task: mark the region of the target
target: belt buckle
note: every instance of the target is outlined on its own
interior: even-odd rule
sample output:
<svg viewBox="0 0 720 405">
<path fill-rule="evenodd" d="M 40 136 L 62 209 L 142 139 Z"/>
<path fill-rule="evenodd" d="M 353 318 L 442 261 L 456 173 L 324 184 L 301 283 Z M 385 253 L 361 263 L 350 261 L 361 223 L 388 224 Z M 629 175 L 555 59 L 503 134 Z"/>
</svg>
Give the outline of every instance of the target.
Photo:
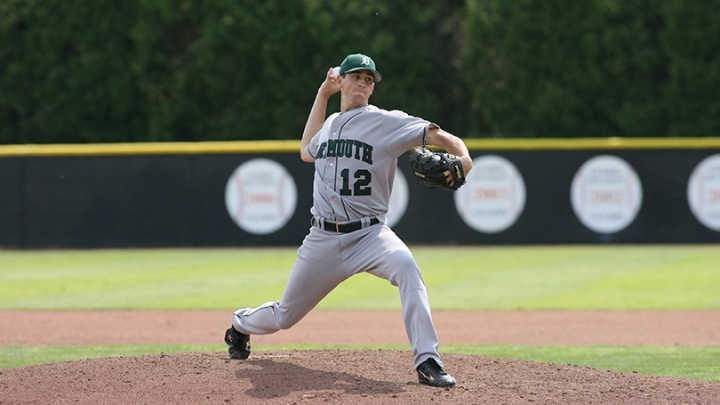
<svg viewBox="0 0 720 405">
<path fill-rule="evenodd" d="M 340 223 L 335 223 L 336 233 L 339 234 L 340 234 L 340 232 L 339 227 Z"/>
</svg>

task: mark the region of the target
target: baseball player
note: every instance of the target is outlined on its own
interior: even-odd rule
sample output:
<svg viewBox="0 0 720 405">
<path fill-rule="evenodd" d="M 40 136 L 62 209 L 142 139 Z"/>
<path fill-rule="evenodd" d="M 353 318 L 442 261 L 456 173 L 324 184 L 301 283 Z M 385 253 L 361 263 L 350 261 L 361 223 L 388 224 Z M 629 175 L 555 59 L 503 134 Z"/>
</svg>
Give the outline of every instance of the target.
<svg viewBox="0 0 720 405">
<path fill-rule="evenodd" d="M 445 372 L 438 351 L 438 337 L 433 323 L 425 284 L 419 267 L 407 246 L 385 223 L 398 157 L 413 147 L 429 144 L 442 148 L 460 158 L 466 175 L 473 163 L 462 140 L 427 121 L 399 111 L 387 111 L 369 104 L 375 85 L 383 79 L 371 57 L 361 54 L 351 54 L 343 61 L 339 68 L 329 69 L 318 91 L 302 136 L 300 155 L 304 162 L 315 162 L 311 227 L 301 246 L 281 300 L 267 303 L 255 308 L 242 308 L 233 313 L 231 328 L 226 331 L 225 337 L 231 359 L 246 359 L 250 353 L 250 335 L 271 333 L 290 328 L 299 321 L 339 284 L 353 275 L 364 272 L 383 278 L 399 288 L 406 331 L 415 357 L 414 364 L 420 383 L 435 386 L 447 387 L 455 385 L 455 379 Z M 339 91 L 341 111 L 325 118 L 328 99 Z"/>
</svg>

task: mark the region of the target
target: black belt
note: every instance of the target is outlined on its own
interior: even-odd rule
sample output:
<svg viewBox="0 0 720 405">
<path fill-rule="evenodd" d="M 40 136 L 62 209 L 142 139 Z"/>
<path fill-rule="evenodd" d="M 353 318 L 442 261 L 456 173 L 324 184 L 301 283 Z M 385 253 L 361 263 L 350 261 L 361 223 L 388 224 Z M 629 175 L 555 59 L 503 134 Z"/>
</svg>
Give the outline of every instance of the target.
<svg viewBox="0 0 720 405">
<path fill-rule="evenodd" d="M 325 226 L 321 226 L 321 222 L 313 217 L 311 220 L 311 224 L 327 231 L 339 233 L 349 233 L 363 228 L 361 220 L 347 222 L 337 223 L 326 220 L 322 222 Z M 368 227 L 379 223 L 380 221 L 376 218 L 371 218 Z"/>
</svg>

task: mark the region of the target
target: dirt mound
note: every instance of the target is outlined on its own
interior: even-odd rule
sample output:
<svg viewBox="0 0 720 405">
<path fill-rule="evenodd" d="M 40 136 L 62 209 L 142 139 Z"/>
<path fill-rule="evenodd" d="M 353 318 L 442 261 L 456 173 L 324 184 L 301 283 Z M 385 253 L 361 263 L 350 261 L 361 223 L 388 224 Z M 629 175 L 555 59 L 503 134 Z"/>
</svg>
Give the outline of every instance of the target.
<svg viewBox="0 0 720 405">
<path fill-rule="evenodd" d="M 459 384 L 451 390 L 420 385 L 412 367 L 412 354 L 407 351 L 385 350 L 319 350 L 315 351 L 255 351 L 247 361 L 228 360 L 226 352 L 166 354 L 84 360 L 0 370 L 0 404 L 107 404 L 180 404 L 342 404 L 346 405 L 435 403 L 440 404 L 681 404 L 717 404 L 720 397 L 720 384 L 674 378 L 599 370 L 581 367 L 453 354 L 443 354 L 446 370 L 457 378 Z"/>
</svg>

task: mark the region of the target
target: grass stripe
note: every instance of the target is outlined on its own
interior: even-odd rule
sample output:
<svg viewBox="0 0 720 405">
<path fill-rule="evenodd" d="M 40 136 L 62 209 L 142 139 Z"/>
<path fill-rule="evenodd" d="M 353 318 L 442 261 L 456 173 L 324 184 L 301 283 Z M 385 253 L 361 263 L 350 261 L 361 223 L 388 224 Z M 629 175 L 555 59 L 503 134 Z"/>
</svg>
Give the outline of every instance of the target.
<svg viewBox="0 0 720 405">
<path fill-rule="evenodd" d="M 433 309 L 443 310 L 720 310 L 720 272 L 716 271 L 716 263 L 720 263 L 720 249 L 715 245 L 675 246 L 438 247 L 418 246 L 413 249 L 428 287 Z M 0 310 L 151 309 L 183 310 L 187 309 L 222 310 L 235 309 L 241 303 L 258 304 L 280 298 L 296 255 L 296 248 L 168 249 L 67 251 L 0 251 Z M 318 308 L 334 310 L 400 310 L 396 287 L 365 273 L 348 280 L 321 302 Z"/>
</svg>

